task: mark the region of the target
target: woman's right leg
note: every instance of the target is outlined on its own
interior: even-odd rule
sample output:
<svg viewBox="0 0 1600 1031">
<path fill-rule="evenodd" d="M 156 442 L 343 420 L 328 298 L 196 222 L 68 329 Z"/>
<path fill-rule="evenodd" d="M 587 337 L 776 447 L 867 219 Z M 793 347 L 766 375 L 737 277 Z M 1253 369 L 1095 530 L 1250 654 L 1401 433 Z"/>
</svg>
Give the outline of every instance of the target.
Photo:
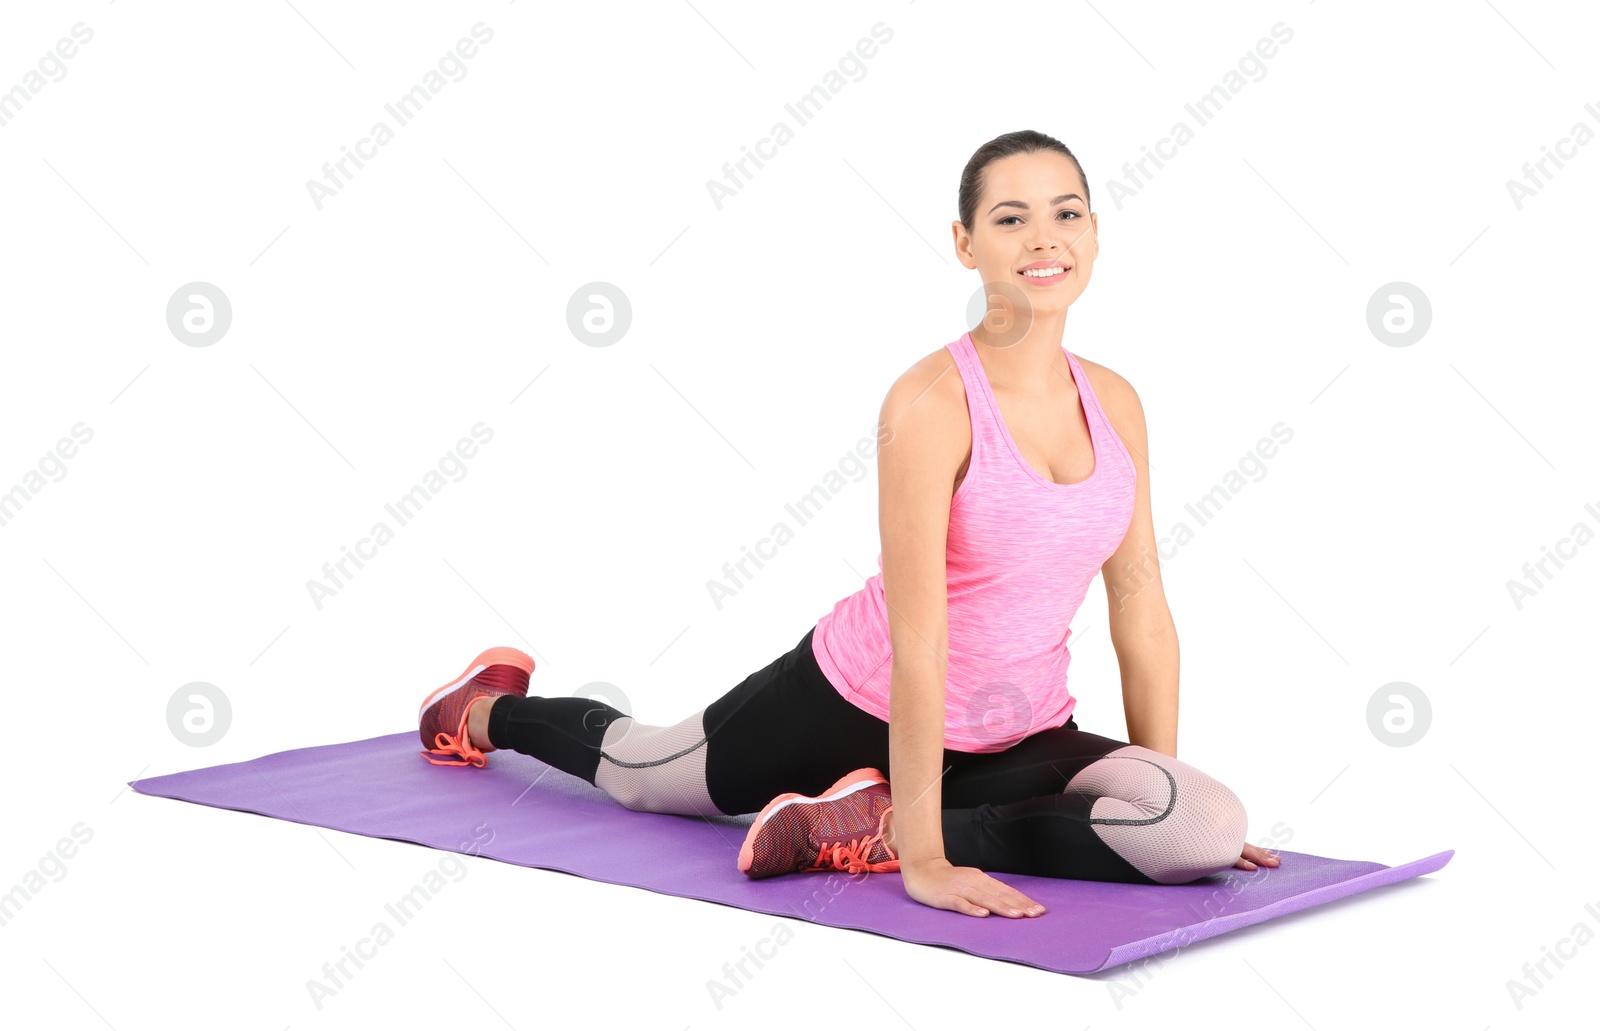
<svg viewBox="0 0 1600 1031">
<path fill-rule="evenodd" d="M 1227 786 L 1187 763 L 1148 748 L 1079 730 L 1074 719 L 1065 726 L 1040 731 L 1000 753 L 960 753 L 943 789 L 946 856 L 953 862 L 993 872 L 1144 884 L 1183 884 L 1233 866 L 1240 856 L 1247 829 L 1247 815 L 1240 800 Z"/>
<path fill-rule="evenodd" d="M 872 766 L 888 771 L 887 737 L 882 722 L 841 697 L 816 666 L 809 630 L 795 647 L 700 710 L 669 726 L 644 725 L 604 701 L 578 697 L 501 697 L 492 702 L 487 735 L 492 746 L 520 751 L 599 786 L 624 806 L 634 810 L 689 815 L 731 815 L 756 812 L 780 793 L 819 794 L 847 771 Z"/>
</svg>

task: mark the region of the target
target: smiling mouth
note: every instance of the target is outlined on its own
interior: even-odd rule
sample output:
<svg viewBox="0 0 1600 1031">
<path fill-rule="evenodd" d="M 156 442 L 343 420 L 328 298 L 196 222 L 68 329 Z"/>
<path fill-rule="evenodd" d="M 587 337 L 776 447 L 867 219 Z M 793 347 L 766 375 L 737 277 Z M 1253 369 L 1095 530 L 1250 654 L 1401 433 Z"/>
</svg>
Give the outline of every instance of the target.
<svg viewBox="0 0 1600 1031">
<path fill-rule="evenodd" d="M 1071 266 L 1027 270 L 1020 273 L 1021 275 L 1031 278 L 1047 279 L 1057 277 L 1064 274 L 1070 270 Z"/>
</svg>

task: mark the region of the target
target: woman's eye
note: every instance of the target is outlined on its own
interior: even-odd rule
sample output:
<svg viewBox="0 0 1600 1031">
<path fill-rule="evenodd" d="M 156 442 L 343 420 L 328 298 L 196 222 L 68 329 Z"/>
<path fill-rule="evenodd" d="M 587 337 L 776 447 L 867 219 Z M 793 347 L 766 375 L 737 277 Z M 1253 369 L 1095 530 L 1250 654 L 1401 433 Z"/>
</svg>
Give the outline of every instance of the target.
<svg viewBox="0 0 1600 1031">
<path fill-rule="evenodd" d="M 1007 216 L 997 221 L 997 225 L 1005 226 L 1011 223 L 1020 216 Z M 1071 209 L 1064 209 L 1060 214 L 1070 215 L 1073 216 L 1070 220 L 1077 220 L 1081 218 L 1081 214 Z"/>
</svg>

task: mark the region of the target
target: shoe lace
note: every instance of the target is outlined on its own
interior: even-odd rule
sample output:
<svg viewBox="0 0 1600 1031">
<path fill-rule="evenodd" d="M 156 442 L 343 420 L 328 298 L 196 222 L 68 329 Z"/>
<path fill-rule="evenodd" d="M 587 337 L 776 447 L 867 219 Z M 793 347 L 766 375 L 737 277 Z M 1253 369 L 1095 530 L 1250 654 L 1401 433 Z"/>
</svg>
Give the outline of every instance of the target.
<svg viewBox="0 0 1600 1031">
<path fill-rule="evenodd" d="M 451 765 L 462 766 L 471 765 L 481 768 L 486 765 L 486 758 L 483 752 L 472 744 L 470 735 L 467 729 L 467 710 L 463 710 L 462 720 L 456 735 L 441 731 L 435 736 L 435 748 L 419 753 L 433 765 Z M 457 759 L 437 759 L 433 756 L 457 756 Z"/>
<path fill-rule="evenodd" d="M 832 843 L 824 842 L 819 850 L 818 859 L 810 870 L 822 870 L 830 868 L 854 873 L 869 872 L 890 872 L 900 869 L 897 859 L 877 862 L 868 862 L 874 845 L 881 843 L 883 839 L 879 833 L 860 838 Z"/>
</svg>

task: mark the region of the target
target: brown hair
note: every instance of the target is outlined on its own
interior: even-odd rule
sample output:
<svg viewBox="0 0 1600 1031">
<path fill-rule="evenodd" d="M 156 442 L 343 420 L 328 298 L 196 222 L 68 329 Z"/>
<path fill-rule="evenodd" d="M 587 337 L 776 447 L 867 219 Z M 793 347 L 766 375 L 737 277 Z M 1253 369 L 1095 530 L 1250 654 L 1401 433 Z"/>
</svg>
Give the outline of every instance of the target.
<svg viewBox="0 0 1600 1031">
<path fill-rule="evenodd" d="M 996 137 L 983 145 L 972 155 L 962 173 L 958 196 L 958 210 L 960 223 L 971 233 L 977 204 L 982 193 L 984 172 L 990 163 L 1003 157 L 1045 150 L 1056 151 L 1071 160 L 1084 184 L 1086 207 L 1090 201 L 1088 182 L 1077 159 L 1065 145 L 1053 137 L 1033 130 L 1019 130 Z"/>
</svg>

